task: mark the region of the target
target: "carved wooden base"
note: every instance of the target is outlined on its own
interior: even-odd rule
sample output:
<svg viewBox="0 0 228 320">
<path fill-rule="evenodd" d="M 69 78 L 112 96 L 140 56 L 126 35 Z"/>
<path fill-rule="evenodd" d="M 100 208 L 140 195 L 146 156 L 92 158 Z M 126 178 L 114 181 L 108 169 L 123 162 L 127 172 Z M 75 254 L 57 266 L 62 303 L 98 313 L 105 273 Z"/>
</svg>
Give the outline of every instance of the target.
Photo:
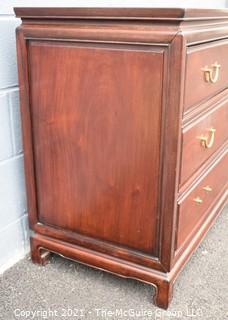
<svg viewBox="0 0 228 320">
<path fill-rule="evenodd" d="M 31 258 L 33 262 L 34 263 L 39 264 L 44 266 L 45 265 L 49 262 L 51 254 L 51 252 L 39 246 L 36 242 L 32 241 L 32 237 L 30 240 L 31 246 Z"/>
<path fill-rule="evenodd" d="M 173 291 L 173 283 L 170 281 L 163 281 L 162 283 L 157 286 L 157 291 L 154 297 L 154 304 L 161 308 L 166 309 L 169 307 L 169 304 L 172 299 Z"/>
<path fill-rule="evenodd" d="M 87 265 L 116 274 L 122 277 L 136 279 L 151 284 L 156 288 L 155 295 L 153 299 L 155 304 L 163 309 L 167 309 L 172 298 L 173 286 L 175 279 L 182 268 L 207 232 L 224 206 L 227 198 L 226 195 L 214 208 L 211 212 L 211 214 L 198 231 L 190 244 L 189 244 L 188 249 L 181 253 L 181 257 L 177 260 L 169 273 L 159 271 L 135 263 L 129 262 L 97 252 L 87 248 L 83 248 L 75 244 L 69 243 L 46 236 L 38 234 L 35 234 L 31 239 L 31 250 L 32 262 L 44 265 L 49 261 L 50 253 L 53 252 Z"/>
<path fill-rule="evenodd" d="M 54 252 L 66 257 L 80 262 L 81 263 L 114 273 L 122 277 L 136 279 L 151 284 L 156 288 L 155 295 L 153 299 L 155 304 L 159 307 L 167 309 L 172 296 L 172 291 L 173 283 L 168 279 L 167 274 L 154 270 L 132 263 L 125 263 L 123 260 L 108 256 L 85 248 L 82 248 L 76 245 L 66 243 L 55 239 L 55 240 L 48 237 L 36 234 L 35 236 L 31 237 L 31 252 L 32 262 L 44 265 L 49 262 L 50 252 Z"/>
</svg>

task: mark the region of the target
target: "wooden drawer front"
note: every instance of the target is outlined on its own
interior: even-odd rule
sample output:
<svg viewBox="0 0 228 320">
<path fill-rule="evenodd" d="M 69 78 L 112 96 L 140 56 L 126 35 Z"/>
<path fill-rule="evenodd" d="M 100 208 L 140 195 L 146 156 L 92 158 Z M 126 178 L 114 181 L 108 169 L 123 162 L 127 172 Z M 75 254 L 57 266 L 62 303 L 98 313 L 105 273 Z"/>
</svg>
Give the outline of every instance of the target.
<svg viewBox="0 0 228 320">
<path fill-rule="evenodd" d="M 227 128 L 228 120 L 228 99 L 216 105 L 218 106 L 211 110 L 193 124 L 192 123 L 183 129 L 183 145 L 181 171 L 180 183 L 183 184 L 215 151 L 226 141 L 228 134 Z"/>
<path fill-rule="evenodd" d="M 228 44 L 228 40 L 224 41 L 215 42 L 205 45 L 198 46 L 188 49 L 187 56 L 186 78 L 185 97 L 185 109 L 187 109 L 195 104 L 220 91 L 228 86 Z"/>
<path fill-rule="evenodd" d="M 179 218 L 177 236 L 177 248 L 183 243 L 199 223 L 209 208 L 213 203 L 216 199 L 216 198 L 222 191 L 226 187 L 228 179 L 228 156 L 224 155 L 222 159 L 217 162 L 203 180 L 201 180 L 191 192 L 185 197 L 180 200 L 179 204 Z"/>
</svg>

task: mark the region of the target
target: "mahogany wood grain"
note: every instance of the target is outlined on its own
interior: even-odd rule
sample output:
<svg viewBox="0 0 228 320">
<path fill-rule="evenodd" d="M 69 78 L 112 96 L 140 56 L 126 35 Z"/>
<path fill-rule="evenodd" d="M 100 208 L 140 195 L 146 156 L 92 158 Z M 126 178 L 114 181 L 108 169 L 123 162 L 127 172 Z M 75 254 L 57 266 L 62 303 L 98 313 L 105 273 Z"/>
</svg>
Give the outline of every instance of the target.
<svg viewBox="0 0 228 320">
<path fill-rule="evenodd" d="M 31 237 L 31 255 L 34 262 L 45 265 L 50 251 L 104 270 L 152 284 L 156 287 L 154 301 L 160 307 L 167 308 L 171 299 L 173 286 L 178 274 L 211 226 L 227 201 L 225 169 L 227 165 L 222 159 L 227 152 L 226 125 L 227 78 L 225 74 L 228 31 L 228 10 L 221 10 L 110 8 L 16 8 L 17 17 L 22 17 L 22 25 L 17 28 L 17 48 L 26 181 L 28 200 L 29 223 L 33 233 Z M 219 126 L 216 136 L 217 145 L 199 159 L 197 146 L 193 143 L 195 134 L 215 124 Z M 201 66 L 215 62 L 215 57 L 223 70 L 217 83 L 209 90 L 198 82 L 202 80 Z M 205 198 L 201 210 L 192 218 L 193 205 L 191 197 L 195 191 Z M 214 185 L 211 195 L 201 193 L 205 183 Z"/>
<path fill-rule="evenodd" d="M 23 21 L 23 26 L 26 37 L 41 37 L 39 29 L 42 29 L 43 36 L 47 39 L 80 39 L 84 41 L 89 41 L 122 42 L 145 42 L 146 44 L 159 43 L 165 44 L 170 43 L 177 33 L 184 35 L 185 42 L 189 45 L 221 39 L 227 38 L 228 30 L 228 25 L 227 21 L 228 9 L 200 9 L 178 8 L 15 8 L 16 17 L 21 17 Z M 30 26 L 36 26 L 36 28 L 25 28 Z M 76 23 L 78 28 L 73 28 Z"/>
<path fill-rule="evenodd" d="M 161 272 L 132 263 L 126 263 L 120 259 L 114 258 L 104 254 L 98 253 L 90 249 L 83 249 L 79 246 L 66 243 L 61 241 L 37 234 L 31 238 L 32 258 L 34 263 L 45 265 L 47 263 L 46 259 L 48 252 L 59 253 L 68 258 L 73 259 L 79 262 L 99 269 L 104 270 L 125 278 L 137 279 L 146 283 L 152 284 L 155 288 L 155 293 L 153 300 L 155 304 L 162 308 L 167 309 L 172 296 L 173 282 L 168 275 L 164 277 Z"/>
<path fill-rule="evenodd" d="M 164 219 L 161 219 L 160 246 L 160 261 L 167 271 L 171 271 L 175 249 L 175 234 L 177 217 L 176 216 L 178 189 L 178 181 L 180 165 L 181 137 L 181 127 L 182 119 L 181 114 L 183 103 L 184 75 L 181 71 L 185 66 L 185 50 L 184 39 L 182 35 L 178 34 L 173 40 L 169 48 L 169 59 L 167 65 L 167 69 L 165 74 L 170 76 L 164 76 L 164 82 L 168 81 L 167 90 L 163 97 L 163 114 L 162 139 L 161 143 L 162 157 L 162 169 L 160 199 L 160 207 L 159 214 Z"/>
<path fill-rule="evenodd" d="M 203 218 L 201 222 L 195 230 L 189 236 L 185 241 L 179 248 L 175 250 L 174 265 L 171 271 L 172 274 L 170 278 L 175 279 L 174 275 L 178 276 L 178 270 L 183 268 L 183 267 L 188 261 L 191 257 L 193 251 L 197 249 L 201 243 L 204 238 L 210 230 L 221 212 L 227 204 L 228 194 L 228 189 L 225 189 L 223 193 L 219 197 L 219 198 L 215 200 L 214 205 L 209 209 L 207 214 Z"/>
<path fill-rule="evenodd" d="M 26 39 L 41 39 L 47 40 L 58 39 L 62 41 L 96 43 L 129 44 L 156 45 L 168 46 L 168 43 L 174 38 L 178 31 L 177 25 L 167 25 L 166 23 L 162 23 L 157 22 L 152 25 L 149 24 L 133 22 L 129 24 L 124 23 L 120 21 L 111 21 L 109 22 L 105 21 L 98 24 L 95 22 L 84 23 L 80 20 L 72 24 L 65 22 L 58 22 L 54 21 L 53 23 L 45 24 L 41 23 L 44 21 L 39 21 L 34 25 L 34 21 L 30 22 L 26 22 L 23 26 L 24 35 Z"/>
<path fill-rule="evenodd" d="M 67 45 L 63 43 L 43 43 L 31 41 L 29 47 L 30 77 L 35 169 L 38 203 L 38 220 L 44 224 L 81 233 L 96 238 L 113 242 L 155 255 L 157 251 L 156 245 L 157 223 L 156 209 L 158 205 L 160 135 L 163 56 L 162 51 L 144 48 L 140 50 L 129 47 L 98 47 L 74 45 Z"/>
<path fill-rule="evenodd" d="M 187 238 L 196 228 L 201 222 L 203 217 L 208 213 L 208 210 L 212 205 L 219 195 L 223 194 L 226 189 L 228 185 L 228 154 L 226 153 L 219 161 L 211 166 L 210 171 L 205 177 L 201 178 L 200 182 L 186 195 L 179 201 L 179 212 L 177 238 L 177 248 L 182 245 Z M 199 199 L 203 203 L 198 203 L 194 200 Z M 206 190 L 205 188 L 208 188 L 212 190 Z"/>
<path fill-rule="evenodd" d="M 223 19 L 219 20 L 214 19 L 214 23 L 212 24 L 210 20 L 205 20 L 197 21 L 197 26 L 195 21 L 183 21 L 180 23 L 180 27 L 179 31 L 183 34 L 187 46 L 193 46 L 207 43 L 220 40 L 227 39 L 228 30 L 227 19 Z"/>
<path fill-rule="evenodd" d="M 201 45 L 192 47 L 187 50 L 186 74 L 185 93 L 185 99 L 184 104 L 186 110 L 196 104 L 210 97 L 228 87 L 228 58 L 227 60 L 228 52 L 228 40 L 222 40 L 224 41 L 219 41 Z M 221 66 L 219 70 L 219 75 L 218 79 L 215 83 L 207 82 L 206 83 L 203 68 L 207 67 L 212 68 L 212 65 L 217 62 Z M 213 74 L 214 77 L 214 71 Z"/>
<path fill-rule="evenodd" d="M 31 7 L 16 7 L 15 12 L 17 17 L 28 18 L 34 18 L 59 19 L 73 19 L 119 19 L 126 20 L 130 19 L 141 20 L 145 19 L 160 20 L 208 20 L 223 19 L 228 18 L 228 9 L 202 9 L 180 8 L 115 8 L 86 8 L 74 7 L 62 8 L 54 7 L 50 8 L 44 7 L 37 8 Z"/>
<path fill-rule="evenodd" d="M 227 128 L 228 124 L 228 95 L 226 98 L 221 101 L 217 102 L 211 109 L 206 110 L 206 112 L 202 112 L 199 117 L 196 118 L 194 122 L 188 122 L 188 125 L 183 127 L 182 138 L 182 151 L 181 174 L 181 179 L 180 184 L 183 185 L 192 174 L 203 165 L 206 160 L 217 150 L 223 145 L 228 138 L 228 132 Z M 207 138 L 209 142 L 211 138 L 210 128 L 215 129 L 214 143 L 210 148 L 206 148 L 202 146 L 201 139 L 202 136 Z"/>
<path fill-rule="evenodd" d="M 33 142 L 31 138 L 32 129 L 29 98 L 29 87 L 28 64 L 28 60 L 26 44 L 24 40 L 24 36 L 21 29 L 17 27 L 16 32 L 17 47 L 18 67 L 19 86 L 20 98 L 20 106 L 22 125 L 23 141 L 24 163 L 26 188 L 27 194 L 27 203 L 29 215 L 29 223 L 31 228 L 37 221 L 36 214 L 37 205 L 36 200 L 36 192 L 34 175 Z"/>
</svg>

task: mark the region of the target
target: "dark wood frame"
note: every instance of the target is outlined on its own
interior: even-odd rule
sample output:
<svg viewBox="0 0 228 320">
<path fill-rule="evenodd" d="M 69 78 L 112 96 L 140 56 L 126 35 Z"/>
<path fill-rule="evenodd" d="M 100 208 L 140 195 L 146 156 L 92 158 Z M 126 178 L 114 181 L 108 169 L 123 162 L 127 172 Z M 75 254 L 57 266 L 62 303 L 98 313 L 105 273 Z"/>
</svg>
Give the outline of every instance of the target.
<svg viewBox="0 0 228 320">
<path fill-rule="evenodd" d="M 177 206 L 179 182 L 181 139 L 181 129 L 183 113 L 183 102 L 185 78 L 185 61 L 187 45 L 208 41 L 214 38 L 225 38 L 228 33 L 227 10 L 212 11 L 208 10 L 198 11 L 199 17 L 194 10 L 174 9 L 59 9 L 52 8 L 46 9 L 16 8 L 16 15 L 22 18 L 23 22 L 21 26 L 17 28 L 17 45 L 21 109 L 23 129 L 25 171 L 28 200 L 29 220 L 30 227 L 35 233 L 31 238 L 32 260 L 43 265 L 47 260 L 48 252 L 54 252 L 59 253 L 67 257 L 125 277 L 135 278 L 151 284 L 156 287 L 155 303 L 160 307 L 167 308 L 172 295 L 173 284 L 179 272 L 201 240 L 226 202 L 227 194 L 225 194 L 211 211 L 210 215 L 188 244 L 177 253 L 175 249 L 177 218 Z M 61 231 L 49 226 L 41 224 L 37 217 L 36 187 L 35 183 L 32 130 L 30 111 L 28 50 L 27 41 L 34 40 L 44 41 L 53 40 L 68 41 L 87 44 L 92 43 L 113 46 L 120 44 L 139 46 L 143 45 L 162 48 L 164 52 L 164 74 L 163 92 L 161 153 L 160 206 L 159 210 L 160 224 L 158 257 L 154 257 L 111 244 L 102 242 L 83 235 Z M 208 31 L 211 19 L 214 23 L 216 19 L 225 24 L 226 28 L 223 33 L 213 24 Z M 194 20 L 202 24 L 200 33 L 188 31 L 194 28 Z M 91 28 L 83 28 L 83 19 L 91 24 Z M 145 22 L 148 28 L 148 33 L 143 29 Z M 118 33 L 124 26 L 126 33 Z M 99 23 L 105 27 L 96 28 Z M 72 22 L 78 26 L 72 28 Z"/>
</svg>

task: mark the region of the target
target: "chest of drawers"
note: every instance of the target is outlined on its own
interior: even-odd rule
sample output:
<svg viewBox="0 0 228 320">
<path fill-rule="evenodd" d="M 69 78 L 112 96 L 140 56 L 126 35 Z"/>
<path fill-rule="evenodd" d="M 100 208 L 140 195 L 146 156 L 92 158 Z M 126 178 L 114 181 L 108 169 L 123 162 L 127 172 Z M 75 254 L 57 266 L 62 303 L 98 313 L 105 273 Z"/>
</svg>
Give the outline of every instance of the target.
<svg viewBox="0 0 228 320">
<path fill-rule="evenodd" d="M 155 302 L 160 307 L 167 308 L 172 295 L 173 284 L 179 272 L 200 242 L 227 201 L 228 160 L 227 155 L 228 89 L 228 10 L 221 10 L 105 8 L 15 8 L 16 16 L 22 18 L 22 23 L 17 30 L 17 41 L 21 110 L 23 130 L 25 167 L 31 235 L 31 253 L 34 263 L 46 264 L 50 252 L 58 253 L 68 258 L 126 277 L 134 278 L 154 285 L 156 289 Z"/>
</svg>

